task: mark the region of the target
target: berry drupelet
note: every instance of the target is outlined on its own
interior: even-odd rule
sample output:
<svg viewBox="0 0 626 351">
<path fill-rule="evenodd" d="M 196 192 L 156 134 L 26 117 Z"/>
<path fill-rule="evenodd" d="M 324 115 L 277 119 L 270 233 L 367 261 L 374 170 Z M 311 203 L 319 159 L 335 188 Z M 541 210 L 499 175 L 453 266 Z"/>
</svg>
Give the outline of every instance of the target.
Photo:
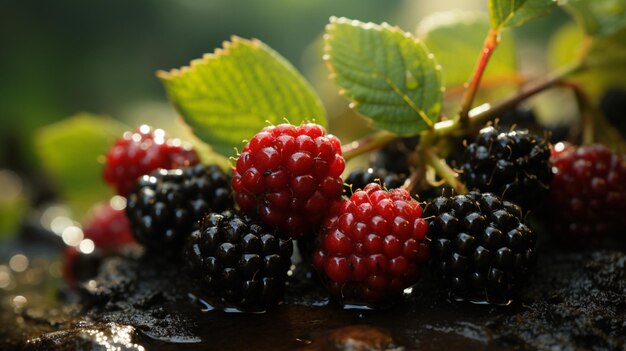
<svg viewBox="0 0 626 351">
<path fill-rule="evenodd" d="M 232 211 L 225 211 L 221 213 L 210 213 L 203 221 L 203 228 L 194 232 L 188 239 L 185 249 L 185 258 L 192 283 L 195 292 L 215 308 L 234 308 L 246 311 L 261 311 L 278 303 L 282 298 L 288 271 L 291 264 L 290 258 L 293 250 L 292 241 L 279 238 L 276 233 L 245 214 Z"/>
<path fill-rule="evenodd" d="M 424 213 L 429 219 L 428 237 L 431 242 L 431 263 L 436 274 L 450 291 L 453 298 L 459 300 L 468 300 L 477 302 L 508 303 L 518 290 L 523 287 L 536 261 L 535 245 L 536 239 L 535 235 L 521 220 L 522 212 L 519 206 L 507 201 L 503 201 L 492 193 L 471 192 L 467 195 L 459 195 L 452 197 L 440 197 L 427 204 Z"/>
<path fill-rule="evenodd" d="M 551 218 L 554 232 L 566 242 L 578 244 L 601 240 L 609 231 L 626 226 L 626 156 L 613 153 L 606 147 L 598 144 L 575 147 L 566 147 L 563 143 L 555 144 L 555 151 L 553 155 L 553 161 L 556 172 L 551 186 L 550 201 L 552 212 L 555 218 Z"/>
<path fill-rule="evenodd" d="M 141 176 L 152 172 L 160 168 L 167 169 L 174 169 L 194 165 L 199 162 L 198 156 L 189 143 L 184 143 L 179 139 L 171 139 L 166 137 L 164 131 L 160 129 L 153 129 L 147 125 L 143 125 L 135 131 L 124 133 L 123 137 L 117 140 L 106 156 L 106 162 L 103 172 L 103 177 L 106 182 L 113 186 L 119 195 L 125 196 L 132 191 L 137 180 Z"/>
<path fill-rule="evenodd" d="M 279 230 L 285 237 L 299 238 L 312 233 L 318 227 L 332 203 L 341 200 L 343 182 L 340 176 L 345 167 L 339 140 L 331 135 L 326 135 L 324 128 L 315 124 L 304 124 L 298 127 L 286 124 L 264 128 L 261 132 L 257 133 L 244 148 L 238 158 L 233 172 L 232 187 L 236 194 L 234 198 L 242 210 L 249 213 L 257 213 L 264 223 Z"/>
<path fill-rule="evenodd" d="M 362 168 L 354 168 L 346 178 L 344 186 L 346 193 L 350 195 L 355 191 L 362 189 L 369 183 L 378 182 L 384 187 L 388 189 L 393 189 L 401 187 L 407 179 L 407 174 L 398 174 L 382 169 L 374 169 L 370 168 L 366 169 Z"/>
<path fill-rule="evenodd" d="M 428 227 L 427 222 L 421 217 L 422 209 L 405 189 L 383 190 L 378 183 L 370 183 L 362 190 L 356 191 L 348 200 L 335 204 L 324 224 L 313 258 L 314 267 L 321 273 L 331 294 L 352 303 L 378 303 L 391 300 L 401 295 L 404 289 L 416 283 L 420 276 L 423 264 L 428 260 L 428 247 L 425 237 Z"/>
<path fill-rule="evenodd" d="M 524 130 L 503 132 L 491 126 L 481 130 L 476 140 L 467 147 L 461 167 L 462 171 L 461 178 L 470 189 L 474 188 L 484 192 L 490 192 L 521 205 L 525 210 L 535 207 L 547 197 L 552 176 L 549 142 Z"/>
<path fill-rule="evenodd" d="M 231 191 L 229 184 L 230 178 L 217 166 L 206 166 L 201 164 L 188 168 L 172 170 L 159 170 L 149 175 L 142 176 L 134 191 L 128 197 L 126 212 L 131 224 L 135 238 L 149 248 L 171 251 L 177 250 L 194 229 L 200 219 L 207 213 L 214 211 L 222 211 L 233 206 Z"/>
</svg>

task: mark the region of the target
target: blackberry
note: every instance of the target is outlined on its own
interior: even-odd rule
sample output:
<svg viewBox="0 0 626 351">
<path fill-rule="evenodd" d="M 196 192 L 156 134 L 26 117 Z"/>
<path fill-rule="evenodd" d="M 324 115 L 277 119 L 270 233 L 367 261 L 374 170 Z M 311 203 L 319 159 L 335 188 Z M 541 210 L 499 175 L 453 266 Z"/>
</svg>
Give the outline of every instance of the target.
<svg viewBox="0 0 626 351">
<path fill-rule="evenodd" d="M 153 249 L 165 250 L 172 252 L 181 246 L 186 238 L 194 229 L 198 222 L 207 212 L 224 210 L 233 207 L 232 193 L 229 184 L 229 176 L 216 166 L 207 166 L 199 164 L 188 168 L 169 170 L 162 169 L 141 178 L 134 191 L 129 195 L 126 210 L 135 238 L 147 247 Z"/>
<path fill-rule="evenodd" d="M 555 145 L 553 161 L 556 172 L 551 186 L 550 199 L 551 216 L 550 221 L 554 233 L 567 243 L 587 245 L 591 242 L 598 242 L 611 231 L 619 228 L 621 230 L 626 223 L 624 215 L 626 211 L 626 156 L 613 153 L 606 147 L 601 145 L 570 146 L 560 143 Z"/>
<path fill-rule="evenodd" d="M 477 302 L 508 303 L 518 290 L 523 287 L 536 261 L 535 245 L 536 237 L 533 231 L 521 222 L 522 211 L 519 206 L 503 200 L 491 193 L 471 192 L 467 195 L 459 195 L 452 197 L 440 197 L 427 204 L 424 215 L 430 217 L 428 235 L 431 242 L 431 263 L 436 273 L 445 286 L 449 288 L 453 298 L 459 300 L 468 300 Z"/>
<path fill-rule="evenodd" d="M 484 192 L 491 192 L 520 205 L 525 208 L 532 208 L 539 204 L 547 197 L 552 176 L 552 171 L 550 161 L 550 144 L 543 139 L 524 130 L 503 132 L 491 126 L 481 130 L 476 140 L 467 147 L 461 167 L 462 171 L 461 178 L 470 189 L 474 188 Z"/>
<path fill-rule="evenodd" d="M 384 169 L 390 172 L 400 174 L 410 174 L 411 172 L 409 165 L 411 164 L 410 155 L 419 143 L 419 136 L 415 136 L 416 137 L 400 138 L 395 140 L 384 146 L 384 147 L 372 154 L 370 165 L 375 169 Z"/>
<path fill-rule="evenodd" d="M 388 189 L 394 189 L 402 186 L 407 178 L 407 174 L 397 174 L 384 169 L 362 168 L 356 168 L 351 171 L 345 181 L 344 188 L 345 192 L 350 195 L 358 189 L 364 189 L 367 184 L 375 182 L 380 182 L 382 186 Z"/>
<path fill-rule="evenodd" d="M 290 267 L 293 248 L 292 241 L 281 239 L 274 230 L 267 229 L 258 221 L 245 214 L 233 211 L 226 211 L 219 213 L 211 213 L 204 218 L 202 229 L 194 231 L 188 239 L 185 249 L 185 259 L 194 290 L 199 295 L 216 308 L 235 308 L 247 311 L 259 311 L 278 303 L 282 298 L 288 271 Z"/>
</svg>

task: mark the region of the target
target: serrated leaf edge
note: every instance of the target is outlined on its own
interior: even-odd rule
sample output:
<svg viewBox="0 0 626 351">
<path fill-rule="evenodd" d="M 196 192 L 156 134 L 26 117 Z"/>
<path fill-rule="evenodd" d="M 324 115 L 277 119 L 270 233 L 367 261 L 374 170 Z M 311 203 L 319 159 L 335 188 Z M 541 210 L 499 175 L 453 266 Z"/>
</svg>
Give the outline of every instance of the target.
<svg viewBox="0 0 626 351">
<path fill-rule="evenodd" d="M 337 24 L 347 24 L 360 27 L 367 30 L 373 29 L 378 30 L 388 30 L 392 32 L 398 32 L 408 38 L 413 39 L 417 44 L 422 46 L 430 54 L 431 54 L 424 45 L 421 40 L 415 37 L 410 33 L 404 31 L 398 27 L 389 25 L 387 22 L 382 22 L 380 25 L 372 22 L 363 22 L 356 20 L 352 20 L 345 17 L 338 17 L 332 16 L 329 23 L 325 26 L 325 33 L 323 37 L 324 41 L 324 54 L 323 59 L 330 72 L 329 78 L 335 82 L 337 74 L 332 64 L 330 57 L 331 48 L 328 42 L 334 37 L 330 34 Z M 422 109 L 421 109 L 398 87 L 386 77 L 381 74 L 387 84 L 391 87 L 393 91 L 401 97 L 409 107 L 415 111 L 430 128 L 434 128 L 434 124 Z M 347 98 L 351 101 L 351 107 L 356 108 L 359 103 L 347 94 L 346 89 L 339 89 L 339 94 Z M 440 66 L 436 64 L 436 70 L 440 72 Z"/>
<path fill-rule="evenodd" d="M 258 48 L 265 46 L 261 41 L 255 38 L 247 39 L 234 35 L 230 37 L 230 41 L 226 40 L 222 42 L 222 48 L 217 48 L 211 53 L 204 53 L 201 58 L 191 60 L 189 64 L 178 68 L 174 68 L 168 71 L 166 70 L 157 70 L 156 75 L 159 79 L 166 80 L 171 80 L 192 72 L 195 71 L 198 65 L 206 64 L 212 60 L 215 60 L 223 56 L 229 55 L 231 49 L 236 48 L 241 43 L 250 44 L 251 47 Z"/>
</svg>

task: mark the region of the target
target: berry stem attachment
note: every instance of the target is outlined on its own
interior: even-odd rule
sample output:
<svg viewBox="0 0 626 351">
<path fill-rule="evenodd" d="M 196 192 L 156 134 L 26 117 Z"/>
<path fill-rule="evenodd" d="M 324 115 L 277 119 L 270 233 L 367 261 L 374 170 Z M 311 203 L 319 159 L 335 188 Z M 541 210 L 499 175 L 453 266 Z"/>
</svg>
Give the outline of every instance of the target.
<svg viewBox="0 0 626 351">
<path fill-rule="evenodd" d="M 517 93 L 493 105 L 486 103 L 470 110 L 468 114 L 468 121 L 470 125 L 479 125 L 492 118 L 513 107 L 529 97 L 552 87 L 561 82 L 565 78 L 580 71 L 587 67 L 581 62 L 564 67 L 549 74 L 546 79 L 537 82 L 523 89 Z M 434 127 L 434 134 L 438 136 L 443 136 L 461 132 L 466 129 L 455 120 L 447 120 L 436 123 Z"/>
<path fill-rule="evenodd" d="M 433 153 L 431 149 L 424 149 L 423 152 L 423 157 L 425 162 L 434 169 L 437 174 L 448 184 L 453 188 L 456 194 L 462 195 L 467 193 L 467 190 L 464 184 L 458 178 L 457 173 L 452 169 L 434 153 Z"/>
<path fill-rule="evenodd" d="M 482 77 L 492 54 L 497 47 L 500 39 L 500 34 L 499 30 L 490 29 L 484 42 L 482 51 L 480 55 L 472 76 L 471 80 L 468 82 L 467 87 L 463 96 L 458 118 L 461 123 L 466 123 L 468 120 L 471 106 L 477 92 Z"/>
<path fill-rule="evenodd" d="M 363 138 L 349 143 L 342 146 L 342 151 L 343 157 L 346 161 L 364 153 L 377 149 L 382 147 L 393 140 L 397 137 L 395 134 L 388 132 L 384 131 L 380 131 L 369 135 Z"/>
<path fill-rule="evenodd" d="M 435 136 L 440 137 L 455 134 L 461 134 L 468 129 L 469 126 L 482 124 L 523 101 L 529 97 L 548 89 L 562 82 L 564 78 L 581 71 L 587 68 L 583 61 L 578 63 L 564 67 L 551 73 L 546 79 L 531 84 L 517 93 L 493 105 L 486 103 L 470 110 L 468 114 L 467 124 L 458 123 L 459 117 L 435 123 L 432 130 L 428 130 L 422 133 L 431 133 Z M 384 131 L 379 131 L 360 139 L 342 146 L 342 151 L 344 159 L 349 160 L 359 155 L 382 147 L 396 138 L 395 134 Z"/>
</svg>

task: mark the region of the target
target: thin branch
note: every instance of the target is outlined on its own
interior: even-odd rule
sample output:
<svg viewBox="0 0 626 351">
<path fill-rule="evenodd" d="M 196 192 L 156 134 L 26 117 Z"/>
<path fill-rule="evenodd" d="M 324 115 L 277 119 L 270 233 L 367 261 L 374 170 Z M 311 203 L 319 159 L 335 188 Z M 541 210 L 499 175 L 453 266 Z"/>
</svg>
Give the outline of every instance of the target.
<svg viewBox="0 0 626 351">
<path fill-rule="evenodd" d="M 456 194 L 466 194 L 467 190 L 464 184 L 458 178 L 458 174 L 452 169 L 442 160 L 435 154 L 430 150 L 423 150 L 424 159 L 428 165 L 432 167 L 439 176 L 448 184 L 453 188 Z"/>
<path fill-rule="evenodd" d="M 471 79 L 468 83 L 462 99 L 461 107 L 459 113 L 459 120 L 461 123 L 465 123 L 469 117 L 470 109 L 479 87 L 481 79 L 491 56 L 497 47 L 499 42 L 499 30 L 490 29 L 484 42 L 482 51 L 475 68 Z"/>
<path fill-rule="evenodd" d="M 389 132 L 384 131 L 380 131 L 369 135 L 363 138 L 349 143 L 342 146 L 342 153 L 345 160 L 348 160 L 362 154 L 382 147 L 393 140 L 398 137 L 394 134 Z"/>
</svg>

